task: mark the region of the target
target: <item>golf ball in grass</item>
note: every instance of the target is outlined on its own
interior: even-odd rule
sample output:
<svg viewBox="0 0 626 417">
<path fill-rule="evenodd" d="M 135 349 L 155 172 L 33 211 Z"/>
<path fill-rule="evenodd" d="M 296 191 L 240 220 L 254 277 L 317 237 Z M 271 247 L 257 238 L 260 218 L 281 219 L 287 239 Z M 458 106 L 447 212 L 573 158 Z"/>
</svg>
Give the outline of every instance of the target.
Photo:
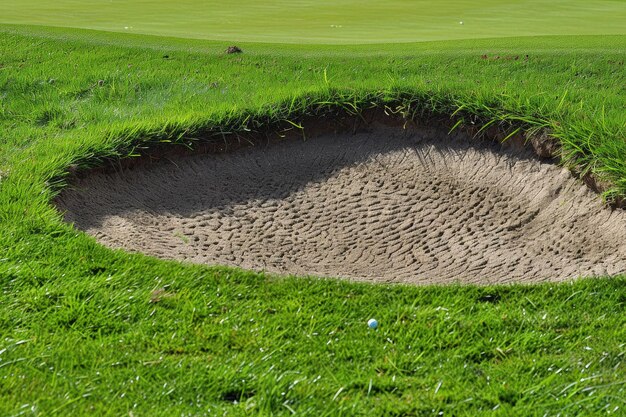
<svg viewBox="0 0 626 417">
<path fill-rule="evenodd" d="M 368 327 L 372 329 L 376 329 L 378 326 L 378 322 L 377 320 L 372 318 L 373 319 L 368 320 Z"/>
</svg>

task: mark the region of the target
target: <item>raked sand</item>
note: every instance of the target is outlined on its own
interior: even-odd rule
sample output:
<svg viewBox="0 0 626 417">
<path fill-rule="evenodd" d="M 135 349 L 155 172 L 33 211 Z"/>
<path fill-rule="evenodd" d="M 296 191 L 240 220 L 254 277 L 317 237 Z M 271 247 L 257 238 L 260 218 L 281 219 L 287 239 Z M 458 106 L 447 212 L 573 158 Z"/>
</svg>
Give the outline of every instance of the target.
<svg viewBox="0 0 626 417">
<path fill-rule="evenodd" d="M 334 277 L 374 282 L 431 283 L 523 283 L 567 280 L 583 276 L 612 275 L 626 272 L 626 212 L 605 207 L 598 196 L 563 168 L 539 160 L 524 151 L 502 149 L 500 145 L 471 140 L 460 133 L 450 137 L 436 129 L 401 129 L 379 126 L 366 133 L 325 135 L 315 138 L 244 148 L 230 153 L 172 157 L 156 164 L 143 164 L 111 173 L 93 172 L 74 182 L 56 201 L 66 220 L 92 235 L 102 244 L 165 258 L 214 265 L 228 265 L 272 273 Z"/>
</svg>

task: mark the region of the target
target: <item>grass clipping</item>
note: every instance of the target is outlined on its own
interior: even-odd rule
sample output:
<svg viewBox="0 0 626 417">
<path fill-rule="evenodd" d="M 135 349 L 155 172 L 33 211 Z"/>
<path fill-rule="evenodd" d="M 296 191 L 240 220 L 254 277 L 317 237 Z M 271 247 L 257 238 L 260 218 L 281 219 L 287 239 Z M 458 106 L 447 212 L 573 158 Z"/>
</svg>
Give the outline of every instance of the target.
<svg viewBox="0 0 626 417">
<path fill-rule="evenodd" d="M 473 141 L 461 132 L 450 136 L 435 128 L 400 129 L 377 125 L 368 131 L 355 134 L 325 134 L 314 138 L 246 148 L 230 153 L 165 158 L 161 163 L 141 165 L 115 172 L 95 172 L 85 176 L 62 193 L 57 203 L 65 218 L 106 245 L 160 257 L 209 264 L 228 265 L 279 274 L 326 276 L 374 282 L 396 282 L 422 284 L 461 282 L 485 284 L 560 281 L 579 277 L 613 275 L 626 272 L 626 212 L 605 207 L 599 197 L 564 169 L 541 160 L 522 149 L 505 148 L 498 144 Z"/>
</svg>

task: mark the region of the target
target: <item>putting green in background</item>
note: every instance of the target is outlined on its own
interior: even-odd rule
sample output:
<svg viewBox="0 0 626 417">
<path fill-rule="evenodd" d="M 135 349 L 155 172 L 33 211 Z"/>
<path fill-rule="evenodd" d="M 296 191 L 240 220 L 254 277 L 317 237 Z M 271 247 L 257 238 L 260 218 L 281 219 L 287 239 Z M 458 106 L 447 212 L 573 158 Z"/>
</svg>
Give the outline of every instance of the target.
<svg viewBox="0 0 626 417">
<path fill-rule="evenodd" d="M 436 40 L 545 35 L 573 35 L 626 34 L 626 1 L 540 0 L 500 1 L 496 0 L 461 1 L 387 0 L 331 0 L 299 1 L 277 0 L 261 2 L 254 0 L 242 0 L 228 3 L 212 0 L 29 0 L 11 1 L 0 1 L 0 23 L 24 24 L 69 27 L 216 40 L 289 43 L 369 43 L 410 42 Z"/>
</svg>

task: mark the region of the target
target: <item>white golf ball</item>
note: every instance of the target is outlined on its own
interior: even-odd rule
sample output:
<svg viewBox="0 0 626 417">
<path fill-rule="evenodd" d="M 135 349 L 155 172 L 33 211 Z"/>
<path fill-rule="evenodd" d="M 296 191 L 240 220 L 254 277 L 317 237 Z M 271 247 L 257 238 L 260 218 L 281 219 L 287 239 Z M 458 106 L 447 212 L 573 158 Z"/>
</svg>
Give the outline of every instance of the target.
<svg viewBox="0 0 626 417">
<path fill-rule="evenodd" d="M 462 25 L 465 23 L 462 21 L 460 21 L 459 24 Z"/>
<path fill-rule="evenodd" d="M 378 322 L 377 320 L 372 318 L 373 319 L 368 320 L 368 327 L 372 329 L 376 329 L 378 326 Z"/>
</svg>

